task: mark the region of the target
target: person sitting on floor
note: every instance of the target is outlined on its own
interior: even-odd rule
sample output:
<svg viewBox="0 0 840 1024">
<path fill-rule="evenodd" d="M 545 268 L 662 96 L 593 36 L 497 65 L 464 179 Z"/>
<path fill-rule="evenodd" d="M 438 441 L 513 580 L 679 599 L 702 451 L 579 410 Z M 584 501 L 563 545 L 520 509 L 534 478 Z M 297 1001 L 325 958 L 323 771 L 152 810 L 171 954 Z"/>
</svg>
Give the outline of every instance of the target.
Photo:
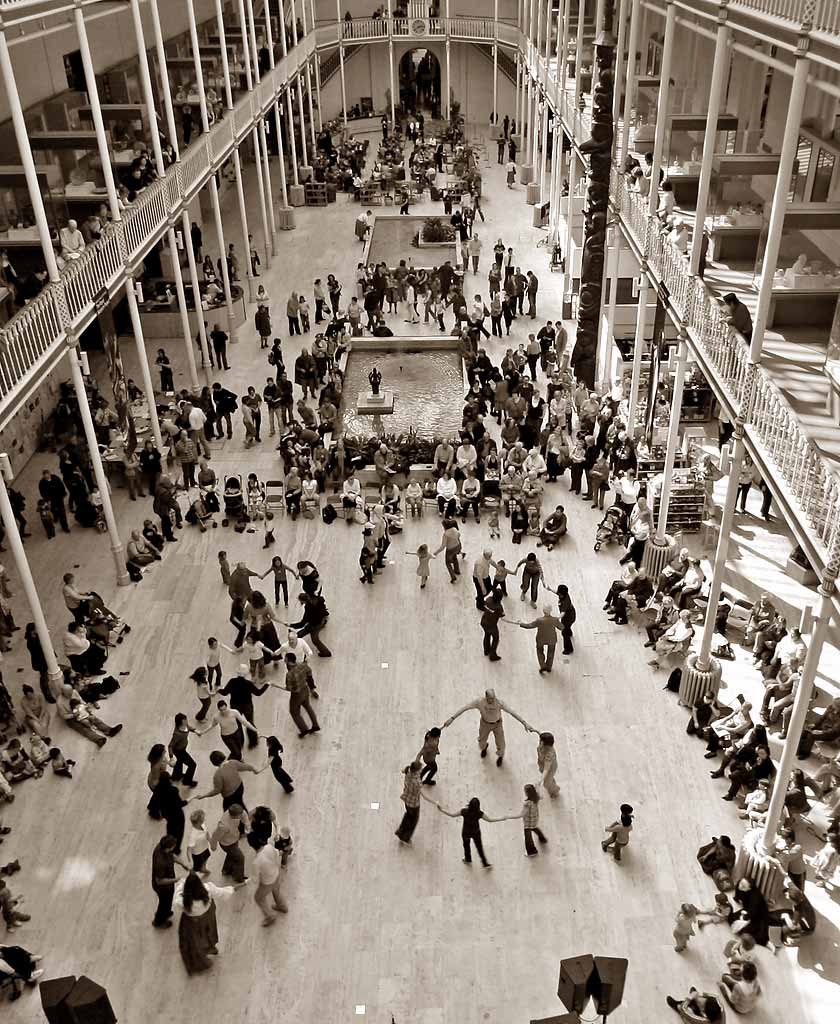
<svg viewBox="0 0 840 1024">
<path fill-rule="evenodd" d="M 701 993 L 692 987 L 687 998 L 679 1000 L 667 995 L 666 1002 L 671 1008 L 678 1012 L 684 1021 L 695 1022 L 710 1022 L 714 1024 L 723 1020 L 723 1011 L 717 997 L 708 993 Z"/>
<path fill-rule="evenodd" d="M 550 551 L 567 532 L 567 518 L 563 506 L 559 504 L 551 514 L 544 521 L 537 546 L 545 546 Z"/>
</svg>

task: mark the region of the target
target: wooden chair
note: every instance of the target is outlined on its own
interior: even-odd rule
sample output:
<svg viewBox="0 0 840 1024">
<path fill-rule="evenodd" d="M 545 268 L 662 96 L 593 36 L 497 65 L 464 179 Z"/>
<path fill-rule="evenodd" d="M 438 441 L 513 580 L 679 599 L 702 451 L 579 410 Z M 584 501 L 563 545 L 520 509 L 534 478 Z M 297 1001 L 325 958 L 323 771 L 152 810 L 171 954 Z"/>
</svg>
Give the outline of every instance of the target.
<svg viewBox="0 0 840 1024">
<path fill-rule="evenodd" d="M 281 515 L 286 512 L 285 493 L 284 484 L 282 480 L 267 480 L 265 484 L 265 504 L 266 510 L 270 510 L 277 515 Z"/>
</svg>

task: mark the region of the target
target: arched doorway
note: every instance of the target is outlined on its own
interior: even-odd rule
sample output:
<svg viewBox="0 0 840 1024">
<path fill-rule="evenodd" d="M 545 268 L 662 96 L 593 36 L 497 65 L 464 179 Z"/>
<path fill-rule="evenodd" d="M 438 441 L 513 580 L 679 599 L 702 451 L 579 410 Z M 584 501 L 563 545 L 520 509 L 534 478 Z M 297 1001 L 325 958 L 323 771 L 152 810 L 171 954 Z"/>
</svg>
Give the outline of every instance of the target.
<svg viewBox="0 0 840 1024">
<path fill-rule="evenodd" d="M 401 58 L 399 64 L 399 98 L 403 110 L 408 113 L 428 111 L 435 115 L 440 109 L 441 83 L 441 69 L 437 58 L 430 50 L 420 47 L 407 51 Z"/>
</svg>

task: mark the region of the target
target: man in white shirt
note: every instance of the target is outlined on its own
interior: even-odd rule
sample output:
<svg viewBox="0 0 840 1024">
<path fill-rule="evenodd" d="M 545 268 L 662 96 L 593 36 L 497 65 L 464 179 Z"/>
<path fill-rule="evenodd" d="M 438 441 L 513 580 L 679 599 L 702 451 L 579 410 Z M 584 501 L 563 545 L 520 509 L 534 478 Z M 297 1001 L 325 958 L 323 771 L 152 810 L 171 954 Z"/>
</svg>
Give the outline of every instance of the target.
<svg viewBox="0 0 840 1024">
<path fill-rule="evenodd" d="M 357 476 L 354 474 L 345 481 L 342 488 L 342 503 L 345 510 L 355 510 L 358 499 L 362 492 L 360 481 Z M 347 517 L 352 520 L 352 516 Z"/>
<path fill-rule="evenodd" d="M 203 453 L 205 457 L 209 457 L 210 453 L 204 432 L 207 417 L 203 410 L 199 407 L 194 405 L 189 405 L 188 418 L 190 430 L 190 436 L 195 444 L 198 451 Z"/>
<path fill-rule="evenodd" d="M 640 485 L 633 470 L 628 470 L 624 473 L 622 473 L 614 483 L 614 488 L 616 492 L 616 503 L 620 505 L 624 510 L 629 515 L 638 498 L 640 489 Z"/>
<path fill-rule="evenodd" d="M 456 451 L 456 461 L 455 480 L 461 480 L 465 479 L 470 469 L 474 469 L 478 460 L 477 452 L 473 444 L 466 438 Z"/>
<path fill-rule="evenodd" d="M 66 573 L 63 578 L 62 594 L 67 608 L 71 611 L 75 620 L 81 623 L 86 617 L 89 610 L 89 602 L 92 598 L 92 594 L 79 591 L 75 584 L 75 576 L 71 573 Z"/>
<path fill-rule="evenodd" d="M 64 258 L 74 260 L 79 258 L 86 247 L 83 235 L 79 229 L 76 220 L 70 219 L 65 227 L 60 230 L 61 253 Z"/>
<path fill-rule="evenodd" d="M 298 664 L 308 661 L 313 654 L 312 648 L 304 639 L 300 638 L 295 629 L 289 629 L 287 636 L 287 641 L 280 646 L 275 654 L 276 660 L 282 660 L 285 664 L 285 655 L 292 652 L 295 656 Z"/>
<path fill-rule="evenodd" d="M 257 887 L 254 897 L 255 902 L 263 914 L 263 926 L 268 927 L 276 923 L 276 915 L 268 905 L 269 895 L 272 899 L 273 909 L 280 913 L 288 913 L 288 907 L 280 891 L 281 854 L 276 848 L 272 839 L 259 850 L 254 860 L 254 868 L 257 874 Z"/>
<path fill-rule="evenodd" d="M 800 665 L 804 663 L 807 652 L 807 646 L 802 638 L 800 631 L 797 627 L 792 627 L 789 632 L 777 643 L 774 653 L 774 662 L 778 662 L 781 667 L 790 667 L 793 661 Z"/>
</svg>

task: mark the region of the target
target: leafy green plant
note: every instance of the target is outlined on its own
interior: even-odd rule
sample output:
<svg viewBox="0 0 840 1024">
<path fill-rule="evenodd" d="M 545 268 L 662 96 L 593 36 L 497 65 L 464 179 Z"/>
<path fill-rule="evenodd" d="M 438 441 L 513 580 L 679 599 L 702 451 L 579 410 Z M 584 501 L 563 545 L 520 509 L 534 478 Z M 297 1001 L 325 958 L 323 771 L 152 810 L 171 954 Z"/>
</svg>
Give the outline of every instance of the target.
<svg viewBox="0 0 840 1024">
<path fill-rule="evenodd" d="M 447 224 L 439 217 L 431 217 L 424 220 L 422 228 L 422 239 L 424 243 L 442 243 L 454 241 L 455 235 L 454 229 L 451 225 Z"/>
</svg>

